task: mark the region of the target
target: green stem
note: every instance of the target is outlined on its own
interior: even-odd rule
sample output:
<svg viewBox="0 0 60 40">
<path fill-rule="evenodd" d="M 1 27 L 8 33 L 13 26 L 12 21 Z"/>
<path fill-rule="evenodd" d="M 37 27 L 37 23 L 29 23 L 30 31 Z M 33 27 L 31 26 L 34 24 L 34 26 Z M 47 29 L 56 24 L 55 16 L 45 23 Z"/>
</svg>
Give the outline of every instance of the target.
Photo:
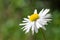
<svg viewBox="0 0 60 40">
<path fill-rule="evenodd" d="M 36 36 L 35 35 L 31 35 L 29 40 L 36 40 Z"/>
<path fill-rule="evenodd" d="M 34 39 L 36 40 L 36 34 L 34 34 Z"/>
<path fill-rule="evenodd" d="M 46 40 L 46 38 L 43 30 L 41 28 L 41 31 L 43 36 L 43 40 Z"/>
</svg>

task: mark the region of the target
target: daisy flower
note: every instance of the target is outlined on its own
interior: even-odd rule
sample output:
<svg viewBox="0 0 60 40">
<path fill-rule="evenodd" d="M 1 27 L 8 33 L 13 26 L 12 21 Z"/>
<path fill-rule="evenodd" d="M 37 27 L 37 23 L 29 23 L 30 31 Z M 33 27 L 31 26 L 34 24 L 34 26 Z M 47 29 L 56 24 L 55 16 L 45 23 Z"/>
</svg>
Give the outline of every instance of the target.
<svg viewBox="0 0 60 40">
<path fill-rule="evenodd" d="M 24 33 L 28 33 L 30 30 L 31 29 L 33 35 L 35 31 L 37 33 L 38 33 L 38 29 L 41 28 L 45 30 L 47 29 L 43 26 L 47 25 L 47 22 L 51 21 L 50 17 L 51 19 L 51 14 L 46 14 L 51 10 L 49 9 L 44 9 L 46 10 L 42 9 L 39 13 L 38 15 L 37 10 L 38 9 L 35 9 L 33 14 L 29 16 L 27 17 L 29 18 L 24 18 L 23 22 L 22 20 L 23 23 L 18 25 L 25 26 L 21 28 L 24 30 L 22 31 L 27 31 Z"/>
</svg>

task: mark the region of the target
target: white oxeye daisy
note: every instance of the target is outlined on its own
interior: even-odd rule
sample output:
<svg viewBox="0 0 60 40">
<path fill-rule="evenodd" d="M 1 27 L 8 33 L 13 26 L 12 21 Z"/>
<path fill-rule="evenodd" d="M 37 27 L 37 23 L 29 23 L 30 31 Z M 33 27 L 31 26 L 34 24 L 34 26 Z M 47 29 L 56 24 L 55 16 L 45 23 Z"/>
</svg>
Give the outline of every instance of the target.
<svg viewBox="0 0 60 40">
<path fill-rule="evenodd" d="M 39 13 L 38 15 L 37 10 L 36 8 L 34 11 L 34 14 L 33 14 L 29 16 L 27 17 L 29 18 L 24 18 L 24 22 L 23 20 L 24 23 L 18 25 L 23 25 L 25 27 L 22 27 L 23 31 L 27 31 L 24 33 L 28 33 L 30 30 L 31 29 L 32 30 L 32 34 L 34 34 L 34 32 L 38 33 L 38 29 L 41 28 L 45 30 L 47 29 L 43 26 L 48 24 L 46 23 L 52 20 L 50 19 L 51 15 L 52 14 L 47 14 L 49 11 L 49 9 L 44 9 L 46 10 L 42 9 Z"/>
</svg>

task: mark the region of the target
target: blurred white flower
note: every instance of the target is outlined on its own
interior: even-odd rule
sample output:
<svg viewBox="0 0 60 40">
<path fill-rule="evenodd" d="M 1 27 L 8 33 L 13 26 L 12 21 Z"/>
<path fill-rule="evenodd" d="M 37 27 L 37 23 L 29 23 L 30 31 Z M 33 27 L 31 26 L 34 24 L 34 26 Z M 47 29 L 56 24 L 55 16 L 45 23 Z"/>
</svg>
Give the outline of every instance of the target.
<svg viewBox="0 0 60 40">
<path fill-rule="evenodd" d="M 30 30 L 31 29 L 32 30 L 32 34 L 34 34 L 34 32 L 38 33 L 38 29 L 41 28 L 45 30 L 47 29 L 43 26 L 48 24 L 46 23 L 52 20 L 49 18 L 51 18 L 51 14 L 47 14 L 49 11 L 49 9 L 44 9 L 46 10 L 42 9 L 39 13 L 38 15 L 37 10 L 36 8 L 34 11 L 34 15 L 33 13 L 30 17 L 29 15 L 28 18 L 24 18 L 24 21 L 21 21 L 24 23 L 18 25 L 20 25 L 25 26 L 21 28 L 24 30 L 22 31 L 27 31 L 24 33 L 28 33 Z"/>
</svg>

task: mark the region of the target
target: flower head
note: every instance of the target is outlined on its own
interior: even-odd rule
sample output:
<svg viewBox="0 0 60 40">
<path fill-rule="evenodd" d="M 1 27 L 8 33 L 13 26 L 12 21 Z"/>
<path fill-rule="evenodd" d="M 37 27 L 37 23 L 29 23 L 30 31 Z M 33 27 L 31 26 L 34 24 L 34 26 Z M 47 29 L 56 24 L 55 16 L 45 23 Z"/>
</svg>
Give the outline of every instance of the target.
<svg viewBox="0 0 60 40">
<path fill-rule="evenodd" d="M 24 18 L 24 22 L 23 20 L 24 23 L 23 24 L 19 24 L 19 25 L 23 25 L 25 27 L 22 27 L 23 31 L 27 31 L 24 33 L 28 33 L 30 30 L 31 29 L 32 30 L 32 34 L 34 34 L 34 32 L 38 33 L 38 29 L 41 28 L 45 30 L 47 29 L 43 26 L 47 25 L 47 22 L 51 21 L 50 16 L 51 18 L 51 14 L 47 14 L 49 11 L 49 9 L 44 9 L 46 10 L 42 9 L 39 13 L 38 15 L 37 10 L 38 9 L 35 9 L 33 14 L 29 16 L 27 17 L 29 18 Z"/>
</svg>

